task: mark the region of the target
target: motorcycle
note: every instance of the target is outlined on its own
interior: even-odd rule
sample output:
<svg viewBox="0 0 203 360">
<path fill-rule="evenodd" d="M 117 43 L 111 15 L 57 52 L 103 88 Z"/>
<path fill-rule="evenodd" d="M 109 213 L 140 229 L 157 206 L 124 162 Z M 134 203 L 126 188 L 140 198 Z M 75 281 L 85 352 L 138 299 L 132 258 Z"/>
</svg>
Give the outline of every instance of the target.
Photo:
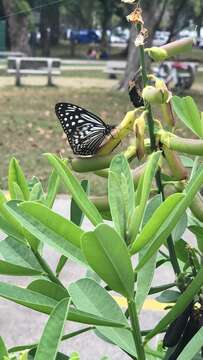
<svg viewBox="0 0 203 360">
<path fill-rule="evenodd" d="M 174 90 L 178 93 L 183 92 L 181 91 L 190 89 L 193 84 L 198 68 L 198 63 L 191 62 L 177 61 L 167 61 L 162 63 L 159 67 L 154 68 L 154 71 L 157 77 L 164 80 L 167 85 L 169 89 Z"/>
</svg>

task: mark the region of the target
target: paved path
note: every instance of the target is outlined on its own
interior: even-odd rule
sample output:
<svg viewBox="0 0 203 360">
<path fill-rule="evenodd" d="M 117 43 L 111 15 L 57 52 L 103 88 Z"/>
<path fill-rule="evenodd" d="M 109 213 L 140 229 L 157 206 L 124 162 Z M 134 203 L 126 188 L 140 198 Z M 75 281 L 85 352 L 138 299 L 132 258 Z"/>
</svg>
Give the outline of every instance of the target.
<svg viewBox="0 0 203 360">
<path fill-rule="evenodd" d="M 47 316 L 38 313 L 11 302 L 0 299 L 0 315 L 1 331 L 0 335 L 3 336 L 6 342 L 9 347 L 20 344 L 32 343 L 38 341 L 41 334 L 47 318 Z M 87 333 L 77 338 L 64 342 L 61 348 L 66 354 L 78 350 L 81 354 L 81 360 L 99 360 L 102 356 L 106 355 L 112 360 L 126 360 L 130 358 L 123 353 L 123 352 L 112 345 L 106 343 L 101 340 L 92 333 Z M 85 276 L 85 269 L 69 260 L 61 275 L 61 279 L 64 284 L 68 284 L 84 276 Z M 148 309 L 142 312 L 141 321 L 143 329 L 152 328 L 159 319 L 163 312 Z M 158 272 L 157 273 L 154 280 L 154 285 L 160 285 L 166 281 L 170 282 L 173 281 L 173 275 L 170 268 L 166 266 L 164 271 Z M 57 199 L 54 207 L 57 212 L 65 216 L 67 216 L 69 212 L 69 202 L 67 198 L 63 196 Z M 22 286 L 26 286 L 32 280 L 24 277 L 19 278 L 4 276 L 0 276 L 0 280 L 10 282 Z M 46 247 L 46 258 L 53 269 L 55 268 L 59 257 L 52 249 Z M 77 329 L 81 326 L 73 323 L 67 323 L 66 329 L 66 333 Z M 91 224 L 85 219 L 84 224 L 85 229 L 91 229 Z"/>
<path fill-rule="evenodd" d="M 83 78 L 79 77 L 79 73 L 78 72 L 78 77 L 53 77 L 53 82 L 56 86 L 61 87 L 68 87 L 73 89 L 90 88 L 95 88 L 93 87 L 112 89 L 112 88 L 117 86 L 118 81 L 116 80 L 111 80 L 107 78 L 106 79 L 92 78 L 85 77 Z M 45 76 L 25 76 L 27 77 L 22 77 L 22 85 L 29 86 L 46 86 L 47 84 L 47 77 Z M 0 76 L 0 88 L 8 86 L 14 86 L 15 84 L 15 79 L 14 77 L 6 76 Z"/>
</svg>

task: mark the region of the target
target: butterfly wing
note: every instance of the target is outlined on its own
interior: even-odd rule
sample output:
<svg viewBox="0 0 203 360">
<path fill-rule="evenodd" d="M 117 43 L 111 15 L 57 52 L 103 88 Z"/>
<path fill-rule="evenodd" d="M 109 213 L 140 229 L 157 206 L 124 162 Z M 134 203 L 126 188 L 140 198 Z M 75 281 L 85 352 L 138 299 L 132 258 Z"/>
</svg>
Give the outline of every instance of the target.
<svg viewBox="0 0 203 360">
<path fill-rule="evenodd" d="M 73 104 L 69 103 L 58 103 L 55 107 L 56 114 L 68 139 L 70 145 L 72 149 L 74 154 L 83 156 L 92 155 L 96 153 L 106 136 L 109 135 L 113 127 L 105 124 L 99 117 L 83 108 Z"/>
</svg>

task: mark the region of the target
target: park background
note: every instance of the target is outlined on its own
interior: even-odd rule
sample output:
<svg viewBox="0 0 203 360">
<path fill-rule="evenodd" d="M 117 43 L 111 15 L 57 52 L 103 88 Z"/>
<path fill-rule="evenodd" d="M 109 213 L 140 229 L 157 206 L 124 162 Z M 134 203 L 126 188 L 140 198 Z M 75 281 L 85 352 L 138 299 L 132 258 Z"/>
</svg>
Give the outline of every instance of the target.
<svg viewBox="0 0 203 360">
<path fill-rule="evenodd" d="M 54 110 L 55 103 L 62 101 L 71 102 L 82 106 L 95 113 L 108 123 L 116 124 L 120 122 L 127 110 L 132 109 L 127 90 L 128 82 L 134 75 L 138 67 L 138 54 L 133 42 L 134 30 L 126 20 L 126 16 L 130 9 L 118 0 L 62 0 L 58 1 L 48 0 L 0 0 L 0 7 L 0 123 L 0 187 L 7 190 L 7 171 L 9 160 L 13 155 L 19 160 L 28 177 L 37 176 L 45 183 L 50 170 L 41 154 L 45 152 L 54 152 L 63 156 L 71 155 L 71 151 L 68 145 L 56 118 Z M 147 45 L 161 45 L 168 41 L 183 37 L 196 36 L 196 44 L 192 53 L 188 53 L 179 60 L 199 62 L 198 73 L 192 88 L 184 93 L 192 95 L 202 110 L 203 52 L 203 4 L 201 0 L 143 0 L 143 8 L 145 21 L 149 30 L 149 36 Z M 18 53 L 30 56 L 61 58 L 61 75 L 54 78 L 55 87 L 46 87 L 46 76 L 23 76 L 21 88 L 15 86 L 15 76 L 8 74 L 7 67 L 8 57 Z M 110 79 L 105 72 L 109 60 L 118 61 L 126 61 L 126 70 L 115 79 Z M 96 184 L 93 177 L 92 191 L 99 193 L 105 193 L 106 189 L 100 182 Z M 187 131 L 177 126 L 177 133 Z"/>
<path fill-rule="evenodd" d="M 65 157 L 73 155 L 56 117 L 54 109 L 56 103 L 64 101 L 75 103 L 95 113 L 108 123 L 117 125 L 128 110 L 133 109 L 128 96 L 128 82 L 134 75 L 139 66 L 137 50 L 134 45 L 134 28 L 127 23 L 126 16 L 130 11 L 118 0 L 64 0 L 60 1 L 46 0 L 0 0 L 0 164 L 0 188 L 6 191 L 8 187 L 7 182 L 8 165 L 12 156 L 17 157 L 29 180 L 35 175 L 46 185 L 50 168 L 41 154 L 48 152 L 60 154 Z M 177 61 L 199 62 L 198 71 L 192 87 L 180 95 L 192 95 L 200 109 L 203 110 L 203 6 L 202 0 L 142 0 L 145 22 L 149 30 L 148 47 L 152 44 L 159 46 L 168 41 L 195 35 L 196 43 L 192 53 L 181 56 Z M 47 318 L 11 303 L 1 300 L 0 311 L 1 329 L 8 346 L 37 341 L 41 333 Z M 61 59 L 61 75 L 54 78 L 54 86 L 48 88 L 46 76 L 30 76 L 22 77 L 22 87 L 15 87 L 15 76 L 8 74 L 8 57 L 18 54 L 35 57 L 56 58 Z M 71 340 L 63 347 L 64 351 L 79 351 L 83 360 L 95 360 L 95 347 L 98 358 L 103 355 L 108 355 L 112 360 L 125 359 L 125 355 L 110 345 L 107 345 L 95 337 L 84 335 L 81 339 Z M 126 69 L 111 80 L 105 71 L 108 61 L 126 62 Z M 142 325 L 155 324 L 162 315 L 160 309 L 146 308 L 142 316 Z M 91 175 L 82 175 L 90 179 L 91 192 L 97 194 L 105 194 L 107 189 L 104 181 Z M 69 278 L 69 282 L 81 277 L 83 273 L 81 269 L 71 263 L 62 274 L 62 280 Z M 66 217 L 69 204 L 66 197 L 61 196 L 57 201 L 54 209 Z M 167 267 L 164 273 L 159 273 L 155 279 L 155 284 L 160 284 L 173 279 L 173 275 Z M 176 129 L 177 134 L 193 136 L 183 125 L 177 122 Z M 47 257 L 52 267 L 56 266 L 57 260 L 53 251 L 48 249 Z M 22 277 L 15 282 L 22 286 L 26 286 L 26 280 Z M 10 277 L 4 277 L 3 281 L 15 281 Z M 88 229 L 88 223 L 84 225 Z"/>
</svg>

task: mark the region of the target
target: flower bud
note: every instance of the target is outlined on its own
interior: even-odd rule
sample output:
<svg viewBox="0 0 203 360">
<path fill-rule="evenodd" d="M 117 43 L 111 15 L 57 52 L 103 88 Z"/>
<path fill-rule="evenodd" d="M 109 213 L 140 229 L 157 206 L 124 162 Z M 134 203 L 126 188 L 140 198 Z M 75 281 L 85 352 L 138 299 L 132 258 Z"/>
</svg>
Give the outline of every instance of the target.
<svg viewBox="0 0 203 360">
<path fill-rule="evenodd" d="M 166 50 L 165 50 L 160 47 L 153 47 L 149 48 L 144 49 L 146 50 L 144 51 L 148 53 L 148 54 L 153 60 L 158 62 L 159 61 L 165 61 L 163 60 L 167 59 L 167 54 Z"/>
<path fill-rule="evenodd" d="M 185 38 L 183 39 L 177 40 L 169 43 L 160 47 L 156 47 L 146 48 L 145 50 L 151 58 L 155 61 L 163 61 L 169 58 L 191 50 L 194 43 L 194 39 L 192 38 Z"/>
<path fill-rule="evenodd" d="M 162 104 L 167 102 L 168 98 L 168 92 L 167 90 L 148 85 L 148 86 L 145 87 L 142 92 L 142 96 L 144 100 L 152 104 Z"/>
</svg>

